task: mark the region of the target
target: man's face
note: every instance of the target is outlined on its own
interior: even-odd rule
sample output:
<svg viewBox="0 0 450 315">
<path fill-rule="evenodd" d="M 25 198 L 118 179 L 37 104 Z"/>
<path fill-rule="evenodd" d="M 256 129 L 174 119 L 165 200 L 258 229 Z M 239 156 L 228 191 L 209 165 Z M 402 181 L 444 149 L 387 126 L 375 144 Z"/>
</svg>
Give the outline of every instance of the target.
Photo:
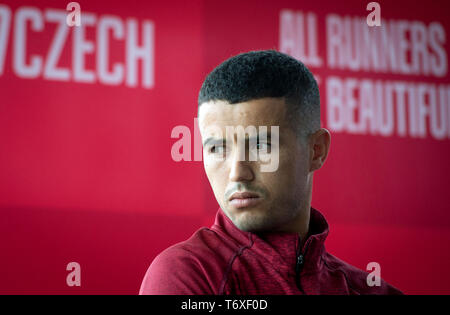
<svg viewBox="0 0 450 315">
<path fill-rule="evenodd" d="M 199 110 L 199 126 L 202 137 L 203 146 L 203 160 L 206 173 L 216 198 L 220 206 L 237 227 L 244 231 L 255 232 L 280 231 L 292 232 L 297 229 L 298 223 L 302 216 L 301 209 L 310 202 L 310 194 L 312 177 L 309 170 L 309 150 L 308 145 L 303 145 L 286 119 L 286 105 L 283 98 L 264 98 L 236 104 L 219 101 L 203 103 Z M 243 139 L 242 133 L 237 132 L 239 126 L 246 128 L 253 126 L 260 132 L 261 125 L 267 127 L 267 133 L 271 131 L 273 126 L 279 126 L 279 137 L 277 145 L 269 136 L 266 142 L 260 138 L 253 145 L 249 138 L 258 139 L 247 133 Z M 254 154 L 260 151 L 268 150 L 276 153 L 277 148 L 279 156 L 272 158 L 278 158 L 278 166 L 275 171 L 268 172 L 263 170 L 262 166 L 270 163 L 265 160 L 250 158 Z"/>
</svg>

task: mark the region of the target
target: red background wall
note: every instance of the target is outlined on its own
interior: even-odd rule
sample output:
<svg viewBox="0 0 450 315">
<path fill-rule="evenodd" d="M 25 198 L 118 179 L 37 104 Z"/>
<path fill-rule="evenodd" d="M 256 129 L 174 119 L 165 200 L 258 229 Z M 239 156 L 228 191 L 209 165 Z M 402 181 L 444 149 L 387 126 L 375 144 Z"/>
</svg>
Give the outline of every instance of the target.
<svg viewBox="0 0 450 315">
<path fill-rule="evenodd" d="M 141 34 L 141 21 L 150 20 L 154 26 L 154 86 L 146 89 L 140 81 L 136 87 L 104 84 L 97 79 L 92 83 L 77 82 L 72 76 L 68 81 L 48 80 L 41 74 L 34 78 L 21 78 L 14 69 L 15 12 L 22 6 L 31 6 L 43 14 L 49 8 L 64 10 L 68 1 L 1 1 L 12 13 L 3 71 L 0 80 L 0 293 L 136 294 L 147 267 L 155 256 L 168 246 L 187 238 L 202 225 L 210 226 L 218 207 L 200 161 L 176 162 L 171 157 L 172 144 L 171 131 L 177 125 L 187 125 L 192 132 L 197 111 L 197 95 L 206 74 L 222 61 L 235 54 L 250 50 L 279 48 L 280 10 L 285 9 L 314 13 L 317 17 L 319 54 L 324 61 L 321 67 L 310 67 L 320 77 L 323 127 L 327 128 L 326 78 L 330 76 L 450 84 L 448 72 L 441 78 L 330 69 L 326 61 L 326 15 L 366 17 L 366 1 L 207 1 L 130 1 L 79 1 L 82 12 L 96 13 L 97 18 L 107 15 L 117 16 L 125 24 L 130 17 L 137 20 Z M 427 134 L 425 138 L 334 132 L 330 129 L 332 136 L 330 154 L 324 167 L 315 174 L 312 205 L 326 215 L 331 230 L 326 245 L 330 252 L 363 270 L 372 260 L 381 264 L 381 277 L 407 293 L 450 293 L 450 224 L 448 187 L 450 147 L 448 138 L 436 139 Z M 433 21 L 440 22 L 450 37 L 449 6 L 446 1 L 428 1 L 426 8 L 421 1 L 379 1 L 383 19 L 421 21 L 427 25 Z M 27 63 L 31 55 L 47 56 L 57 25 L 44 21 L 43 31 L 27 31 Z M 73 70 L 72 30 L 70 30 L 57 67 Z M 66 286 L 67 264 L 73 260 L 81 265 L 81 287 Z M 111 64 L 125 61 L 125 42 L 110 39 L 109 54 Z M 95 72 L 97 48 L 85 55 L 85 67 Z M 98 41 L 94 27 L 86 27 L 86 38 L 94 43 Z M 448 55 L 448 40 L 443 44 Z"/>
</svg>

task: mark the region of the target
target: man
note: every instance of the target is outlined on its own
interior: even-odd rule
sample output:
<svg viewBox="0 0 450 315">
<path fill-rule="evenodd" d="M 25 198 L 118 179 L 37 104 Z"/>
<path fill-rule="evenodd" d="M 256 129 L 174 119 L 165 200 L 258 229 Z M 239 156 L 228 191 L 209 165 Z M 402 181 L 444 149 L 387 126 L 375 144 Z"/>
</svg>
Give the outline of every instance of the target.
<svg viewBox="0 0 450 315">
<path fill-rule="evenodd" d="M 399 290 L 380 279 L 379 285 L 370 286 L 367 281 L 368 273 L 351 266 L 327 252 L 324 245 L 328 232 L 328 225 L 323 215 L 311 206 L 311 198 L 314 172 L 322 167 L 328 155 L 330 143 L 330 131 L 320 127 L 320 97 L 316 81 L 304 64 L 285 54 L 272 50 L 243 53 L 226 60 L 208 75 L 201 88 L 198 101 L 199 109 L 198 118 L 203 144 L 203 160 L 206 173 L 220 207 L 212 227 L 199 229 L 187 240 L 169 247 L 156 257 L 150 266 L 141 285 L 140 294 L 402 294 Z M 273 169 L 262 171 L 268 162 L 267 155 L 275 161 Z M 239 128 L 247 130 L 243 137 Z"/>
</svg>

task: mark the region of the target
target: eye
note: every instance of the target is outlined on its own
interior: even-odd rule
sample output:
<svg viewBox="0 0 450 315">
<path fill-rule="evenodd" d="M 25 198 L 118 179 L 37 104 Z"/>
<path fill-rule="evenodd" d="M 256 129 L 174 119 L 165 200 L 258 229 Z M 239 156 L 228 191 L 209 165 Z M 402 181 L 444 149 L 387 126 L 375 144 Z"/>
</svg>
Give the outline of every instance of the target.
<svg viewBox="0 0 450 315">
<path fill-rule="evenodd" d="M 210 147 L 209 152 L 213 154 L 223 154 L 224 148 L 222 145 L 214 145 Z"/>
<path fill-rule="evenodd" d="M 272 146 L 268 143 L 260 142 L 255 146 L 257 146 L 257 150 L 263 150 L 268 152 L 269 150 L 270 152 L 270 146 Z"/>
</svg>

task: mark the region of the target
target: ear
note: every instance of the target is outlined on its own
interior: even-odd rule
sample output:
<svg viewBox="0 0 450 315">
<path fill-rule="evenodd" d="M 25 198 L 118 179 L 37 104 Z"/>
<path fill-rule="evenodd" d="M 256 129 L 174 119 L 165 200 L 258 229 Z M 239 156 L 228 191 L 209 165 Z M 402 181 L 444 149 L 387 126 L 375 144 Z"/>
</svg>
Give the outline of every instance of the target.
<svg viewBox="0 0 450 315">
<path fill-rule="evenodd" d="M 310 136 L 309 142 L 310 156 L 310 173 L 321 168 L 327 158 L 330 146 L 331 138 L 330 132 L 326 128 L 321 128 Z"/>
</svg>

